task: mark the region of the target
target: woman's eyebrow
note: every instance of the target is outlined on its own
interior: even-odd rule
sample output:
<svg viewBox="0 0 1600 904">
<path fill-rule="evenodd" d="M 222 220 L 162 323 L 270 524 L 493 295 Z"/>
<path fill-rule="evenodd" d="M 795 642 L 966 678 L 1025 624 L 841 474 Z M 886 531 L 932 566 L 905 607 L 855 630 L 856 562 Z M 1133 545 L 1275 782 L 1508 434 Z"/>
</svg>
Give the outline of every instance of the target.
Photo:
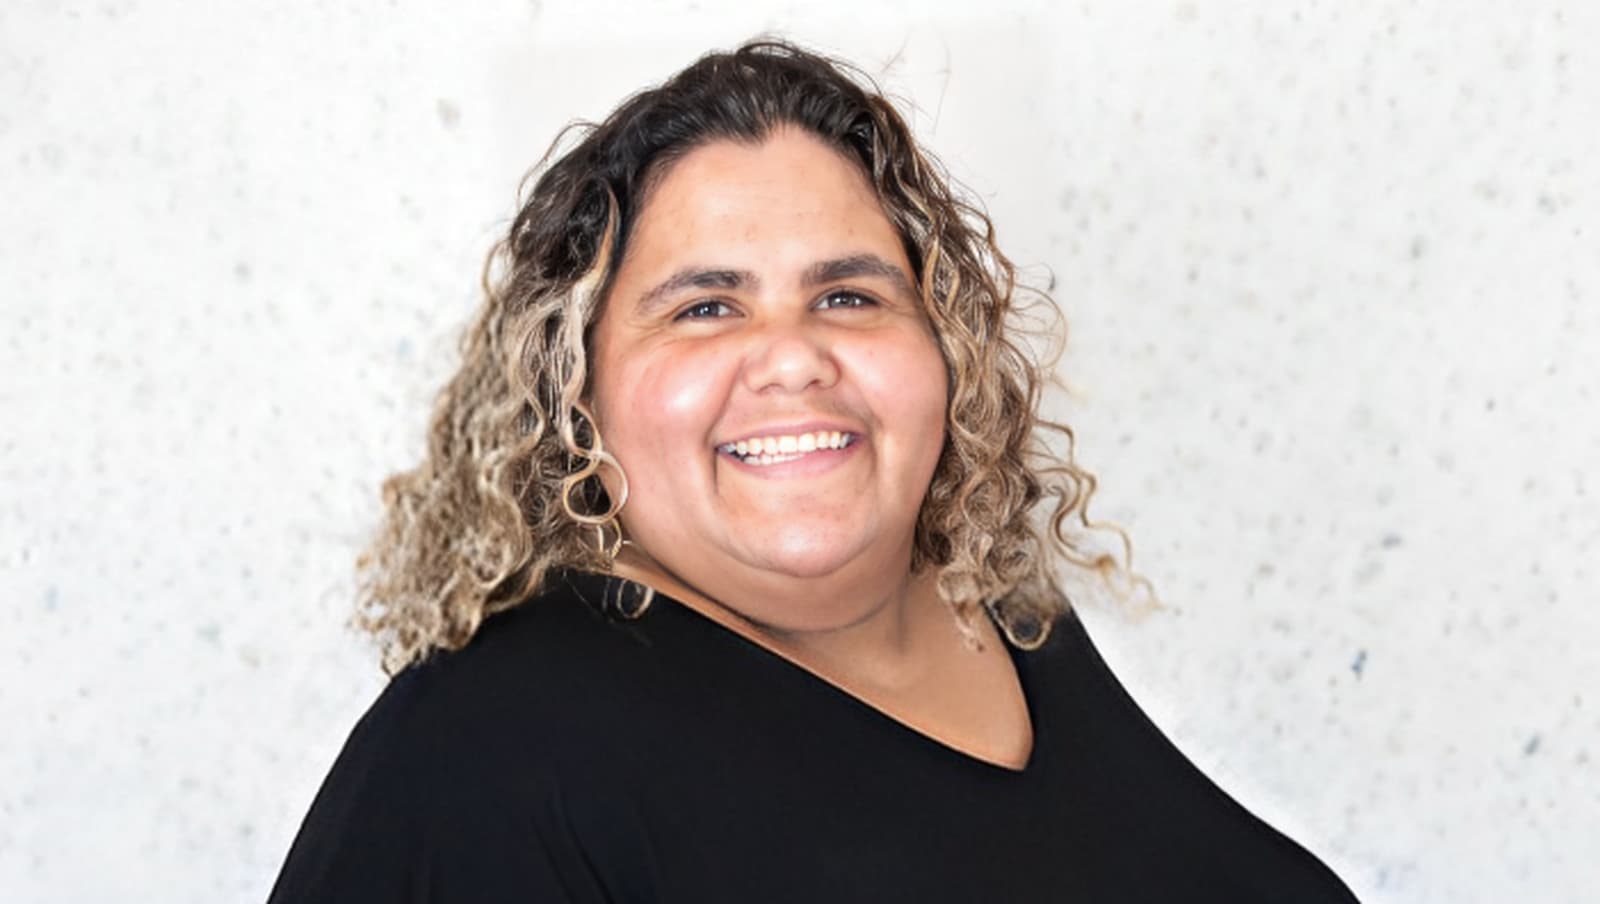
<svg viewBox="0 0 1600 904">
<path fill-rule="evenodd" d="M 905 272 L 899 267 L 879 255 L 866 253 L 816 262 L 808 268 L 802 281 L 807 287 L 857 277 L 878 277 L 891 282 L 897 290 L 915 298 L 917 294 Z"/>
<path fill-rule="evenodd" d="M 859 277 L 877 277 L 891 282 L 897 290 L 915 298 L 917 293 L 905 271 L 878 254 L 864 253 L 815 262 L 807 267 L 802 277 L 802 285 L 809 287 Z M 760 278 L 752 271 L 721 268 L 690 266 L 678 271 L 640 296 L 638 310 L 648 312 L 657 307 L 673 294 L 685 288 L 726 290 L 753 289 L 759 286 Z"/>
<path fill-rule="evenodd" d="M 752 288 L 759 284 L 759 279 L 753 272 L 739 270 L 697 267 L 691 266 L 680 270 L 639 297 L 638 309 L 645 313 L 658 306 L 671 295 L 685 288 L 733 290 L 743 288 Z"/>
</svg>

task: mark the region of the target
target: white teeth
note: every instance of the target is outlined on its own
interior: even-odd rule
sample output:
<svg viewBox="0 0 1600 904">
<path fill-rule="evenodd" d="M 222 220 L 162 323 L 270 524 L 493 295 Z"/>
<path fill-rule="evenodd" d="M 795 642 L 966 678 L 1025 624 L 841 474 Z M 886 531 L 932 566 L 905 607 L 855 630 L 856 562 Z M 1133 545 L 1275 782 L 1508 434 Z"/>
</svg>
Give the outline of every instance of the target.
<svg viewBox="0 0 1600 904">
<path fill-rule="evenodd" d="M 851 434 L 838 431 L 818 431 L 811 433 L 791 435 L 759 437 L 727 443 L 719 447 L 720 451 L 736 455 L 747 463 L 765 465 L 793 460 L 811 452 L 840 449 L 850 444 Z"/>
</svg>

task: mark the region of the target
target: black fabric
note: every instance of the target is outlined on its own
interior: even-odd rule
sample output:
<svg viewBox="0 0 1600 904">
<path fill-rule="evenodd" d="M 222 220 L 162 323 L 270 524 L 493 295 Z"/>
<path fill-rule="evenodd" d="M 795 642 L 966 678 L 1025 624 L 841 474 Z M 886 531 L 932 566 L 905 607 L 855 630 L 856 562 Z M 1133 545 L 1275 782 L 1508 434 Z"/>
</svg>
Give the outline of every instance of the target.
<svg viewBox="0 0 1600 904">
<path fill-rule="evenodd" d="M 742 902 L 1351 902 L 1351 892 L 1312 855 L 1243 809 L 1198 771 L 1146 718 L 1110 673 L 1074 616 L 1060 621 L 1043 649 L 1013 653 L 1033 720 L 1035 744 L 1027 769 L 1017 772 L 986 764 L 932 740 L 670 599 L 659 598 L 635 620 L 611 614 L 618 594 L 636 586 L 594 575 L 567 574 L 522 606 L 489 619 L 470 646 L 399 674 L 357 725 L 310 810 L 274 888 L 271 902 L 453 902 Z"/>
</svg>

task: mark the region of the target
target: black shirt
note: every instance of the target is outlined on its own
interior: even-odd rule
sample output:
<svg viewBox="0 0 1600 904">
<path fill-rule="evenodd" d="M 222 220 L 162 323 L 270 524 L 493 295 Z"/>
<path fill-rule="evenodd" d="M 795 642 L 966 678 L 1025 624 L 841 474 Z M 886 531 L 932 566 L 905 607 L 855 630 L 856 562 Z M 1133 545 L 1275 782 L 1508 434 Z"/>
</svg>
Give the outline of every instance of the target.
<svg viewBox="0 0 1600 904">
<path fill-rule="evenodd" d="M 357 725 L 311 808 L 274 888 L 271 902 L 453 902 L 1068 902 L 1352 902 L 1351 892 L 1315 857 L 1243 809 L 1197 770 L 1138 709 L 1100 659 L 1075 615 L 1062 618 L 1038 651 L 1012 651 L 1033 723 L 1035 747 L 1021 772 L 985 763 L 923 735 L 753 642 L 662 595 L 636 619 L 615 614 L 616 597 L 636 585 L 583 573 L 551 577 L 543 593 L 487 621 L 469 646 L 400 673 Z"/>
</svg>

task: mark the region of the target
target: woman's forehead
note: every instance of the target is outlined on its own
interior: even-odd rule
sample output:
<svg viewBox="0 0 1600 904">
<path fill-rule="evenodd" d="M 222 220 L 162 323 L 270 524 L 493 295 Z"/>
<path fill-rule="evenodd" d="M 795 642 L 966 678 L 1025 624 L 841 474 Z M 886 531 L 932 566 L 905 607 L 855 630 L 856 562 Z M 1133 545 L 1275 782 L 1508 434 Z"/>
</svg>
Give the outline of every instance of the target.
<svg viewBox="0 0 1600 904">
<path fill-rule="evenodd" d="M 700 146 L 672 164 L 651 188 L 631 227 L 626 250 L 627 259 L 644 258 L 659 266 L 666 259 L 686 258 L 669 269 L 687 264 L 762 272 L 780 263 L 799 264 L 796 276 L 809 272 L 821 262 L 876 255 L 907 276 L 909 269 L 900 235 L 886 215 L 876 193 L 859 166 L 837 150 L 802 130 L 784 129 L 757 143 L 720 140 Z"/>
</svg>

